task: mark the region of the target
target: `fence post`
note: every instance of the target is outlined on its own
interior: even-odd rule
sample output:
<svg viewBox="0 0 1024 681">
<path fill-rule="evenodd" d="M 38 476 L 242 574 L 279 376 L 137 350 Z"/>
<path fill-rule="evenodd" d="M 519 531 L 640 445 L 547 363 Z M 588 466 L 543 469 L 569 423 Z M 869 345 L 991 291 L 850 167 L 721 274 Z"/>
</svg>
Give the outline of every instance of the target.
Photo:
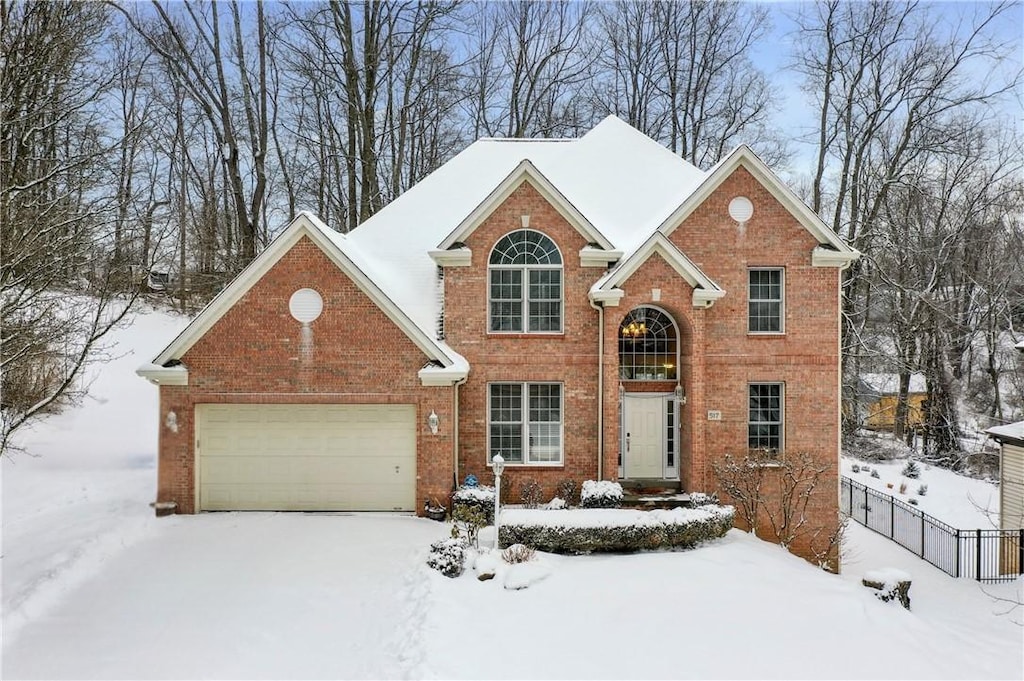
<svg viewBox="0 0 1024 681">
<path fill-rule="evenodd" d="M 1024 529 L 1019 529 L 1018 548 L 1018 555 L 1017 574 L 1024 574 Z"/>
<path fill-rule="evenodd" d="M 895 528 L 895 506 L 890 498 L 890 531 L 889 538 L 894 540 Z"/>
<path fill-rule="evenodd" d="M 982 581 L 982 529 L 977 529 L 976 553 L 977 551 L 976 560 L 976 567 L 977 571 L 976 578 L 978 582 Z"/>
<path fill-rule="evenodd" d="M 924 559 L 925 549 L 925 519 L 923 513 L 920 514 L 921 522 L 921 541 L 920 556 Z"/>
<path fill-rule="evenodd" d="M 960 576 L 960 530 L 956 528 L 955 533 L 955 572 L 954 577 L 959 578 Z"/>
</svg>

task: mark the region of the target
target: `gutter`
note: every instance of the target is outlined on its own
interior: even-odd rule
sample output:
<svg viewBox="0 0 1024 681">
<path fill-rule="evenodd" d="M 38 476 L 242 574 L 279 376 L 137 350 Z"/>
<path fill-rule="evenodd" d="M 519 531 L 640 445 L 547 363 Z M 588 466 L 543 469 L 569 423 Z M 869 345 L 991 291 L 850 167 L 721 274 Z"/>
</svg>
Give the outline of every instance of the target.
<svg viewBox="0 0 1024 681">
<path fill-rule="evenodd" d="M 604 364 L 603 357 L 604 333 L 604 306 L 595 304 L 594 299 L 590 299 L 588 304 L 599 312 L 598 370 L 598 382 L 597 417 L 598 441 L 597 481 L 603 480 L 604 439 L 603 426 L 603 368 Z"/>
</svg>

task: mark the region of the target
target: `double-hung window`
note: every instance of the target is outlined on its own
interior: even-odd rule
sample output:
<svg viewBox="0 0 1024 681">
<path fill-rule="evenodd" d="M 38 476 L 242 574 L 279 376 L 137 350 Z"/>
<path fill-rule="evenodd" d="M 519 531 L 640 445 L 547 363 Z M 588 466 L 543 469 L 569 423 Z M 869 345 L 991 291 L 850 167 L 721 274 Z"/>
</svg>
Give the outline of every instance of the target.
<svg viewBox="0 0 1024 681">
<path fill-rule="evenodd" d="M 562 258 L 554 242 L 546 236 L 533 230 L 521 229 L 506 235 L 497 242 L 489 257 L 489 332 L 529 333 L 562 332 Z"/>
<path fill-rule="evenodd" d="M 780 268 L 755 268 L 748 270 L 748 333 L 759 333 L 779 334 L 784 332 L 784 270 Z"/>
<path fill-rule="evenodd" d="M 784 422 L 783 403 L 783 383 L 750 383 L 748 387 L 748 449 L 766 451 L 776 454 L 783 449 L 783 426 Z"/>
<path fill-rule="evenodd" d="M 507 463 L 559 465 L 563 462 L 563 430 L 562 385 L 558 383 L 494 383 L 489 385 L 489 460 L 499 453 Z"/>
</svg>

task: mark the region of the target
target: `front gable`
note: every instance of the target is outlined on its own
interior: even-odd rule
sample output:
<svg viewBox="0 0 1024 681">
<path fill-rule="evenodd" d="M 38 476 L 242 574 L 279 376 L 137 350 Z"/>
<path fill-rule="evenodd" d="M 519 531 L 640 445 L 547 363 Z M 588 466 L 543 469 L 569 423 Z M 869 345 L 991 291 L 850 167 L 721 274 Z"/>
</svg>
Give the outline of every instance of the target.
<svg viewBox="0 0 1024 681">
<path fill-rule="evenodd" d="M 371 306 L 387 321 L 387 326 L 395 327 L 423 356 L 424 367 L 419 373 L 424 385 L 447 385 L 466 376 L 468 366 L 463 358 L 438 343 L 410 320 L 353 259 L 336 241 L 344 236 L 331 234 L 328 228 L 308 213 L 301 213 L 284 232 L 207 305 L 182 333 L 149 364 L 139 368 L 137 374 L 156 383 L 188 385 L 188 361 L 183 362 L 194 346 L 202 341 L 221 320 L 240 304 L 252 305 L 254 287 L 266 292 L 268 286 L 277 294 L 285 296 L 283 305 L 270 314 L 286 323 L 298 325 L 288 312 L 288 299 L 299 288 L 312 288 L 320 293 L 327 309 L 328 299 L 323 282 L 309 276 L 310 268 L 300 265 L 296 268 L 289 265 L 295 258 L 322 263 L 321 273 L 327 277 L 335 274 L 352 286 L 369 305 L 353 301 L 336 300 L 334 304 L 366 310 Z M 281 271 L 291 271 L 291 275 L 281 278 Z M 259 343 L 255 333 L 249 341 Z M 251 327 L 250 323 L 242 322 L 242 328 Z M 224 341 L 233 346 L 231 337 Z"/>
</svg>

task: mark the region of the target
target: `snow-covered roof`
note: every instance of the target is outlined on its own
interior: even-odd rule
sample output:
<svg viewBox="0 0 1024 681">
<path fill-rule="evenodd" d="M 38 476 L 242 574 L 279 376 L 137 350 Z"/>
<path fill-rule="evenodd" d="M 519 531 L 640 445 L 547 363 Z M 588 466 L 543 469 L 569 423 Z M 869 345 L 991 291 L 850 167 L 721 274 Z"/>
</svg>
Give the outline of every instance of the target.
<svg viewBox="0 0 1024 681">
<path fill-rule="evenodd" d="M 881 395 L 897 394 L 899 390 L 899 374 L 891 373 L 868 373 L 861 375 L 861 379 L 865 385 L 873 391 Z M 909 393 L 923 393 L 927 392 L 926 381 L 924 374 L 920 373 L 912 373 L 910 377 Z"/>
<path fill-rule="evenodd" d="M 436 293 L 437 263 L 429 254 L 454 243 L 500 186 L 518 173 L 530 173 L 558 191 L 555 197 L 576 220 L 578 229 L 596 231 L 594 242 L 609 244 L 627 259 L 697 191 L 719 175 L 707 174 L 613 115 L 608 117 L 579 139 L 480 139 L 379 211 L 346 236 L 348 253 L 357 252 L 369 275 L 425 332 L 434 333 L 442 301 Z M 815 223 L 804 225 L 823 245 L 852 260 L 859 254 L 845 244 L 815 216 Z M 752 163 L 769 175 L 770 184 L 785 187 L 744 147 L 726 157 L 731 163 Z"/>
<path fill-rule="evenodd" d="M 985 432 L 1001 442 L 1005 440 L 1012 440 L 1024 442 L 1024 421 L 1021 421 L 1000 426 L 996 426 L 988 429 Z"/>
</svg>

